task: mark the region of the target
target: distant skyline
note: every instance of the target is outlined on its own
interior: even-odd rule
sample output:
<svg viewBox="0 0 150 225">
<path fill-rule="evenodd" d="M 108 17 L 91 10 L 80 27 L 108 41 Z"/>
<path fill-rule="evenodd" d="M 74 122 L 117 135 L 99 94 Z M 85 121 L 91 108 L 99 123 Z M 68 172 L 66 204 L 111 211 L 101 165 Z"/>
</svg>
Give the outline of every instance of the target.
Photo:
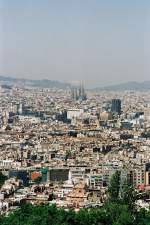
<svg viewBox="0 0 150 225">
<path fill-rule="evenodd" d="M 150 80 L 150 65 L 149 61 L 150 57 L 150 0 L 128 0 L 124 1 L 116 0 L 52 0 L 15 0 L 11 1 L 7 0 L 0 0 L 0 75 L 19 78 L 61 80 L 59 81 L 70 82 L 78 80 L 84 80 L 87 87 L 94 87 L 103 86 L 131 81 L 141 81 Z"/>
</svg>

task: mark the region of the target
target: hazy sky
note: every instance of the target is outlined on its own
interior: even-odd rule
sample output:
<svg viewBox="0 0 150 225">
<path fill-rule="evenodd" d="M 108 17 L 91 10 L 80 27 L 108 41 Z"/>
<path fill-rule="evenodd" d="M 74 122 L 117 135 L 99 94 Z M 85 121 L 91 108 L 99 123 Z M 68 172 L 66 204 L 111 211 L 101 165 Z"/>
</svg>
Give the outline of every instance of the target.
<svg viewBox="0 0 150 225">
<path fill-rule="evenodd" d="M 0 75 L 38 79 L 46 78 L 54 80 L 73 81 L 83 79 L 88 87 L 108 85 L 110 84 L 133 80 L 141 81 L 144 80 L 150 80 L 150 0 L 0 0 Z"/>
</svg>

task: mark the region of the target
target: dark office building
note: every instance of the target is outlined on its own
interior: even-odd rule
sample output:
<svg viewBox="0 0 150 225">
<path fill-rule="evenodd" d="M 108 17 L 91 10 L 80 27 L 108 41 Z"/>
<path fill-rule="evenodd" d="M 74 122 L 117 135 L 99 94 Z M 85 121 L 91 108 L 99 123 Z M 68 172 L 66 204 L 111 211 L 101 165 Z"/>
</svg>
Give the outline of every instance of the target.
<svg viewBox="0 0 150 225">
<path fill-rule="evenodd" d="M 48 172 L 48 180 L 53 181 L 64 181 L 68 180 L 69 169 L 50 169 Z"/>
<path fill-rule="evenodd" d="M 112 99 L 111 108 L 111 112 L 119 114 L 121 114 L 121 100 L 119 99 Z"/>
<path fill-rule="evenodd" d="M 21 170 L 12 170 L 9 172 L 9 176 L 10 178 L 13 177 L 17 177 L 15 178 L 19 179 L 23 181 L 23 185 L 26 186 L 28 186 L 29 182 L 29 179 L 27 171 Z"/>
</svg>

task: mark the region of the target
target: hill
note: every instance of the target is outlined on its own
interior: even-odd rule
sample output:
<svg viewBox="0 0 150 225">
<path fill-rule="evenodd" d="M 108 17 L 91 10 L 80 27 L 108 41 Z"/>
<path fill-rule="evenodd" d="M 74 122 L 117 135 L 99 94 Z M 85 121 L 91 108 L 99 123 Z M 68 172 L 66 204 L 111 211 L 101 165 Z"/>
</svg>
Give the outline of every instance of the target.
<svg viewBox="0 0 150 225">
<path fill-rule="evenodd" d="M 20 85 L 36 87 L 47 88 L 53 88 L 53 87 L 65 89 L 65 88 L 70 87 L 70 84 L 68 83 L 60 82 L 60 81 L 44 79 L 38 80 L 25 79 L 17 78 L 10 77 L 0 76 L 0 83 L 8 85 Z"/>
<path fill-rule="evenodd" d="M 129 82 L 113 85 L 109 86 L 101 87 L 96 88 L 96 90 L 100 90 L 101 91 L 105 90 L 110 91 L 120 91 L 131 90 L 146 91 L 150 90 L 150 81 L 138 82 L 132 81 L 134 82 Z"/>
</svg>

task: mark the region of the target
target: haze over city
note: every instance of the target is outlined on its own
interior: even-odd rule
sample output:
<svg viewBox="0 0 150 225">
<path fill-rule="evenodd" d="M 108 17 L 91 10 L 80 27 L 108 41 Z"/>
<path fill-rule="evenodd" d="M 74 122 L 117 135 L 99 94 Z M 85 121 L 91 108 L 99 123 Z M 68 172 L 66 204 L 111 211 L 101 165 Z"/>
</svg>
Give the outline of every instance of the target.
<svg viewBox="0 0 150 225">
<path fill-rule="evenodd" d="M 0 0 L 0 225 L 118 225 L 150 225 L 150 75 L 150 40 L 150 0 L 144 0 L 28 0 Z"/>
<path fill-rule="evenodd" d="M 60 80 L 69 82 L 81 79 L 85 81 L 87 87 L 93 87 L 109 85 L 129 81 L 140 81 L 149 80 L 150 64 L 149 66 L 150 48 L 149 40 L 150 36 L 150 1 L 146 0 L 142 1 L 116 1 L 84 0 L 80 1 L 60 0 L 51 1 L 46 0 L 42 1 L 37 0 L 35 1 L 28 0 L 24 1 L 15 0 L 11 1 L 5 0 L 0 0 L 0 75 L 22 78 Z"/>
</svg>

